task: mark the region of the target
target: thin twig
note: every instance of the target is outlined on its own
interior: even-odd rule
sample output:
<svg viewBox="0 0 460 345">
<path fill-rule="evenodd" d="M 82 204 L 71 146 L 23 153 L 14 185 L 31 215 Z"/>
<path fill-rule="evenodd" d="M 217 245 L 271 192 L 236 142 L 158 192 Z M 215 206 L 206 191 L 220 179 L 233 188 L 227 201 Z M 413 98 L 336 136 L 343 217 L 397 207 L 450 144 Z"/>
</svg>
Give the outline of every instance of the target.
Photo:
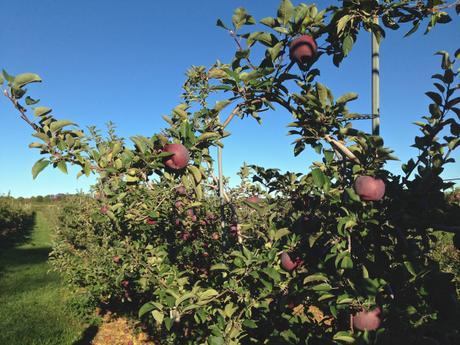
<svg viewBox="0 0 460 345">
<path fill-rule="evenodd" d="M 327 134 L 324 137 L 326 141 L 337 148 L 346 156 L 353 161 L 359 164 L 360 164 L 360 162 L 358 158 L 343 144 L 339 141 L 336 140 L 332 138 Z"/>
<path fill-rule="evenodd" d="M 10 95 L 8 91 L 6 90 L 7 89 L 3 90 L 4 95 L 12 102 L 14 106 L 20 113 L 21 115 L 19 116 L 35 130 L 38 131 L 39 129 L 39 127 L 29 119 L 25 113 L 25 110 L 12 95 Z"/>
</svg>

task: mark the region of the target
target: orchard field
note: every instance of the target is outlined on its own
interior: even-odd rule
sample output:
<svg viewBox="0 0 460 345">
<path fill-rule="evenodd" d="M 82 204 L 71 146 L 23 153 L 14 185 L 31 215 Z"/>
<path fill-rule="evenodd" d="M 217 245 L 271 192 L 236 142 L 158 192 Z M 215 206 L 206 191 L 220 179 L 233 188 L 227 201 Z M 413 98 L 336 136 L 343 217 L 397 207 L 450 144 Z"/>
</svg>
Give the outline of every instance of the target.
<svg viewBox="0 0 460 345">
<path fill-rule="evenodd" d="M 362 114 L 351 111 L 358 95 L 351 91 L 336 97 L 322 81 L 319 63 L 331 63 L 340 69 L 360 37 L 373 37 L 373 85 L 378 82 L 378 48 L 388 31 L 403 31 L 408 37 L 423 27 L 427 35 L 441 25 L 448 25 L 460 11 L 460 2 L 432 1 L 340 1 L 328 7 L 282 0 L 272 16 L 257 19 L 240 6 L 230 18 L 216 21 L 236 45 L 232 61 L 190 67 L 182 86 L 181 101 L 164 119 L 165 128 L 150 135 L 119 136 L 111 121 L 104 132 L 94 127 L 85 128 L 58 115 L 34 95 L 43 79 L 36 73 L 11 74 L 6 65 L 0 83 L 12 113 L 17 114 L 34 138 L 29 146 L 42 156 L 31 167 L 34 180 L 46 169 L 55 168 L 65 174 L 77 170 L 77 176 L 95 176 L 96 181 L 89 192 L 48 198 L 0 198 L 0 344 L 199 344 L 210 345 L 263 344 L 349 344 L 460 345 L 460 189 L 444 174 L 454 166 L 460 144 L 460 50 L 432 52 L 439 58 L 438 69 L 426 72 L 434 85 L 419 97 L 429 100 L 428 108 L 414 125 L 419 130 L 412 143 L 414 156 L 401 162 L 380 136 L 378 93 L 373 93 L 373 114 Z M 317 158 L 306 172 L 284 172 L 279 169 L 243 164 L 238 173 L 240 183 L 231 185 L 221 169 L 221 155 L 232 121 L 258 121 L 279 109 L 290 114 L 287 133 L 293 140 L 293 155 L 310 152 Z M 372 120 L 372 134 L 354 126 L 357 120 Z M 390 162 L 401 165 L 400 173 L 388 168 Z"/>
</svg>

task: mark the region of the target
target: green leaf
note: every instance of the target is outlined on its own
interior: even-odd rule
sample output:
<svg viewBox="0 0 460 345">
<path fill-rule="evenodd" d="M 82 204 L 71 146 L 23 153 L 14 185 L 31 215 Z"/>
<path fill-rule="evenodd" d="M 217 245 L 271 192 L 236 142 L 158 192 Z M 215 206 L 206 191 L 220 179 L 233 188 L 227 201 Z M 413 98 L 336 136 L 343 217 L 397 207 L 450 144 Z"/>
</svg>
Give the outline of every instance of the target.
<svg viewBox="0 0 460 345">
<path fill-rule="evenodd" d="M 339 97 L 336 101 L 337 104 L 341 103 L 343 104 L 357 99 L 358 98 L 358 94 L 353 92 L 349 92 Z"/>
<path fill-rule="evenodd" d="M 219 293 L 214 289 L 209 289 L 205 291 L 199 296 L 199 297 L 201 301 L 208 300 L 216 296 Z"/>
<path fill-rule="evenodd" d="M 191 173 L 192 174 L 195 181 L 198 185 L 200 183 L 202 179 L 202 175 L 200 170 L 195 166 L 191 165 L 190 164 L 187 168 Z"/>
<path fill-rule="evenodd" d="M 413 21 L 413 26 L 410 31 L 409 31 L 403 36 L 406 37 L 407 37 L 417 31 L 419 27 L 420 23 L 419 19 L 418 21 L 417 19 L 414 23 Z"/>
<path fill-rule="evenodd" d="M 34 180 L 42 170 L 47 167 L 50 163 L 50 161 L 46 160 L 43 158 L 36 162 L 32 168 L 32 175 Z"/>
<path fill-rule="evenodd" d="M 31 73 L 25 73 L 23 74 L 18 75 L 14 78 L 13 85 L 14 87 L 21 88 L 26 85 L 30 83 L 37 82 L 41 82 L 42 80 L 37 74 Z"/>
<path fill-rule="evenodd" d="M 219 264 L 215 264 L 210 267 L 210 269 L 211 271 L 216 270 L 228 270 L 228 269 L 227 265 L 226 265 L 222 263 L 217 263 Z"/>
<path fill-rule="evenodd" d="M 441 105 L 442 103 L 442 96 L 435 92 L 426 92 L 425 94 L 434 101 L 437 105 Z"/>
<path fill-rule="evenodd" d="M 12 83 L 14 80 L 14 76 L 10 75 L 3 69 L 2 71 L 2 75 L 4 79 L 8 81 L 8 83 Z"/>
<path fill-rule="evenodd" d="M 26 106 L 27 105 L 33 105 L 39 102 L 39 100 L 35 100 L 28 96 L 25 99 Z"/>
<path fill-rule="evenodd" d="M 176 308 L 178 306 L 185 301 L 197 296 L 193 293 L 189 292 L 181 296 L 176 300 L 175 304 Z"/>
<path fill-rule="evenodd" d="M 269 17 L 267 17 L 262 19 L 261 18 L 260 23 L 261 23 L 271 28 L 278 26 L 278 24 L 275 18 Z"/>
<path fill-rule="evenodd" d="M 208 345 L 224 345 L 224 338 L 216 336 L 210 336 L 207 341 Z"/>
<path fill-rule="evenodd" d="M 36 107 L 34 110 L 34 115 L 38 117 L 47 115 L 48 114 L 53 110 L 47 107 L 41 106 L 40 107 Z"/>
<path fill-rule="evenodd" d="M 290 232 L 288 228 L 284 228 L 277 230 L 275 234 L 274 240 L 276 241 L 289 234 Z"/>
<path fill-rule="evenodd" d="M 165 326 L 168 331 L 171 329 L 174 322 L 173 319 L 172 319 L 168 317 L 167 316 L 164 320 Z"/>
<path fill-rule="evenodd" d="M 355 342 L 355 340 L 352 335 L 345 331 L 340 331 L 334 335 L 333 340 L 338 341 L 342 341 L 346 343 L 351 344 Z"/>
<path fill-rule="evenodd" d="M 315 291 L 328 291 L 332 289 L 332 286 L 330 284 L 326 283 L 320 283 L 322 284 L 318 284 L 310 288 L 313 289 Z"/>
<path fill-rule="evenodd" d="M 354 42 L 352 36 L 348 35 L 344 38 L 342 48 L 344 56 L 347 56 L 352 49 Z"/>
<path fill-rule="evenodd" d="M 312 173 L 313 181 L 316 187 L 317 186 L 318 188 L 322 188 L 325 182 L 325 176 L 323 172 L 319 169 L 313 169 L 311 173 Z"/>
<path fill-rule="evenodd" d="M 308 276 L 304 278 L 303 283 L 306 284 L 313 282 L 315 282 L 319 281 L 326 282 L 330 280 L 325 276 L 320 273 L 316 273 L 318 274 L 313 274 Z"/>
<path fill-rule="evenodd" d="M 51 123 L 50 128 L 51 132 L 55 132 L 61 129 L 66 126 L 71 125 L 77 125 L 71 121 L 67 120 L 58 120 L 60 121 L 55 121 Z"/>
<path fill-rule="evenodd" d="M 216 25 L 223 28 L 227 30 L 229 30 L 226 25 L 225 25 L 221 19 L 218 19 L 216 23 Z"/>
<path fill-rule="evenodd" d="M 337 34 L 340 35 L 340 34 L 344 29 L 346 25 L 351 18 L 351 16 L 349 15 L 345 15 L 339 19 L 337 23 Z"/>
<path fill-rule="evenodd" d="M 147 313 L 156 308 L 155 307 L 151 302 L 144 304 L 139 310 L 138 314 L 139 318 L 140 318 Z"/>
<path fill-rule="evenodd" d="M 183 121 L 184 120 L 188 118 L 188 115 L 186 111 L 184 110 L 187 106 L 184 104 L 180 104 L 173 109 L 173 113 L 180 117 Z"/>
<path fill-rule="evenodd" d="M 316 86 L 317 94 L 319 99 L 322 106 L 326 106 L 327 99 L 328 95 L 328 91 L 326 87 L 322 84 L 318 82 L 317 81 Z"/>
<path fill-rule="evenodd" d="M 151 314 L 152 314 L 153 318 L 154 318 L 158 325 L 161 325 L 164 319 L 164 314 L 158 310 L 153 310 Z"/>
<path fill-rule="evenodd" d="M 271 47 L 273 47 L 279 40 L 272 34 L 270 34 L 266 32 L 253 32 L 248 36 L 247 40 L 247 44 L 250 46 L 256 41 L 260 42 L 265 45 Z"/>
<path fill-rule="evenodd" d="M 217 111 L 220 111 L 233 102 L 230 100 L 223 100 L 221 101 L 217 101 L 215 107 L 213 108 Z"/>
<path fill-rule="evenodd" d="M 415 277 L 417 275 L 413 266 L 411 262 L 407 261 L 404 261 L 404 264 L 407 270 L 411 275 Z"/>
<path fill-rule="evenodd" d="M 247 13 L 245 9 L 241 7 L 240 7 L 235 10 L 233 15 L 232 18 L 232 22 L 236 30 L 237 30 L 243 25 L 251 25 L 255 24 L 255 19 Z"/>
<path fill-rule="evenodd" d="M 294 7 L 291 1 L 289 0 L 282 0 L 277 14 L 280 21 L 284 26 L 288 23 L 292 16 L 294 11 Z"/>
<path fill-rule="evenodd" d="M 351 200 L 356 201 L 361 201 L 360 197 L 356 193 L 353 188 L 347 188 L 345 189 L 347 193 Z"/>
<path fill-rule="evenodd" d="M 58 169 L 62 171 L 62 172 L 66 174 L 68 173 L 67 168 L 66 162 L 64 161 L 60 161 L 57 165 Z"/>
</svg>

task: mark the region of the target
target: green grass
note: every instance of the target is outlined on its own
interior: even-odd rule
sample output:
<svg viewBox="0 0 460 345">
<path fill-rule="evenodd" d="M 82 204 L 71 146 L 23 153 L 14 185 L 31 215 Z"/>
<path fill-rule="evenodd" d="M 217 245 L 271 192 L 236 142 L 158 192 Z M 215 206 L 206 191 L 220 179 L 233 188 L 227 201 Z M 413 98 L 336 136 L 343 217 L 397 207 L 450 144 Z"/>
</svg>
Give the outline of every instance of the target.
<svg viewBox="0 0 460 345">
<path fill-rule="evenodd" d="M 51 237 L 50 224 L 54 223 L 52 206 L 44 205 L 36 208 L 34 222 L 31 226 L 29 235 L 21 242 L 12 247 L 0 248 L 0 344 L 15 345 L 52 345 L 83 344 L 81 338 L 86 327 L 73 316 L 66 306 L 66 299 L 69 294 L 57 274 L 49 271 L 50 267 L 47 262 L 49 252 L 51 248 Z"/>
</svg>

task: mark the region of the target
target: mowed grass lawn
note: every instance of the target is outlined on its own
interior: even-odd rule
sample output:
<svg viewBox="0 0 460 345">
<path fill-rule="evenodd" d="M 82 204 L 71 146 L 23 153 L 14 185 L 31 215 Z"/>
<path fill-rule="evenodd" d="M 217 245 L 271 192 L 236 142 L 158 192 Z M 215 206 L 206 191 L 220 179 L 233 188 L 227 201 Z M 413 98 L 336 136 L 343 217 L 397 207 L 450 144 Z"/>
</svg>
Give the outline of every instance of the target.
<svg viewBox="0 0 460 345">
<path fill-rule="evenodd" d="M 44 205 L 35 208 L 34 222 L 31 226 L 29 236 L 16 245 L 0 246 L 0 345 L 53 345 L 82 344 L 80 339 L 86 326 L 73 317 L 66 307 L 65 300 L 68 294 L 57 274 L 49 271 L 50 267 L 47 262 L 51 244 L 51 231 L 50 226 L 53 221 L 53 205 Z"/>
</svg>

